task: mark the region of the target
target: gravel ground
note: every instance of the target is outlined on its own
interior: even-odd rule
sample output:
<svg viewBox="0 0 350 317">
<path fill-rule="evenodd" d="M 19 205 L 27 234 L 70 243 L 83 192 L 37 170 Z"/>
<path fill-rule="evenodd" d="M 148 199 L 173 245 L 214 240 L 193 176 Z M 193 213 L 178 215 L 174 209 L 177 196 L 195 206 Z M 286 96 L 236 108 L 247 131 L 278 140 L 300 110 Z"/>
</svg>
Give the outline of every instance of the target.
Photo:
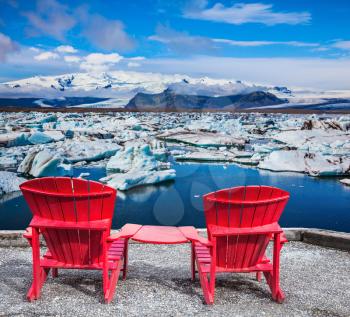
<svg viewBox="0 0 350 317">
<path fill-rule="evenodd" d="M 270 293 L 264 280 L 259 284 L 252 275 L 225 274 L 218 276 L 215 305 L 210 307 L 203 304 L 203 298 L 198 279 L 193 284 L 190 279 L 189 258 L 190 258 L 189 245 L 162 246 L 131 244 L 129 274 L 126 281 L 119 280 L 115 298 L 109 306 L 102 303 L 102 292 L 101 273 L 96 271 L 60 270 L 60 276 L 56 279 L 49 278 L 44 286 L 41 298 L 33 304 L 25 301 L 25 294 L 30 284 L 31 272 L 31 254 L 29 248 L 0 248 L 0 316 L 7 316 L 188 316 L 192 315 L 215 316 L 350 316 L 350 253 L 319 247 L 298 242 L 290 242 L 283 248 L 281 263 L 281 284 L 287 298 L 283 304 L 277 304 L 271 300 Z"/>
</svg>

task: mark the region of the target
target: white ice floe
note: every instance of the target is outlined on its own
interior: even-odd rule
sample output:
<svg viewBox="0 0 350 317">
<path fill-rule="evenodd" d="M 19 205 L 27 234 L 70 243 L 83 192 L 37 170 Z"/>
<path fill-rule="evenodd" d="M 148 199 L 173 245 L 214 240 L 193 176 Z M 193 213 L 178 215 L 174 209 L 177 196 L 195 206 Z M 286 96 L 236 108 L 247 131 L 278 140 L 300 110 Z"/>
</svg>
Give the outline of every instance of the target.
<svg viewBox="0 0 350 317">
<path fill-rule="evenodd" d="M 199 152 L 190 152 L 183 154 L 175 156 L 177 161 L 188 161 L 207 162 L 233 162 L 236 156 L 229 152 L 225 152 L 207 151 L 201 151 Z"/>
<path fill-rule="evenodd" d="M 60 150 L 61 154 L 67 162 L 74 163 L 82 161 L 88 162 L 101 160 L 112 157 L 121 147 L 116 143 L 112 140 L 92 140 L 81 138 L 77 138 L 79 139 L 67 140 L 60 146 Z"/>
<path fill-rule="evenodd" d="M 4 146 L 10 147 L 15 146 L 19 146 L 26 145 L 30 144 L 28 140 L 29 134 L 30 133 L 18 132 L 10 132 L 6 133 L 1 133 L 0 136 L 0 144 Z"/>
<path fill-rule="evenodd" d="M 40 151 L 33 151 L 29 152 L 18 168 L 19 173 L 27 174 L 35 177 L 54 176 L 71 176 L 73 173 L 72 166 L 69 164 L 64 164 L 62 158 L 57 154 L 55 154 L 47 150 L 42 150 Z"/>
<path fill-rule="evenodd" d="M 0 156 L 0 169 L 7 169 L 14 168 L 16 167 L 18 162 L 17 161 L 14 157 L 6 156 Z"/>
<path fill-rule="evenodd" d="M 174 180 L 176 176 L 176 171 L 172 169 L 156 171 L 135 171 L 135 170 L 125 173 L 116 173 L 99 180 L 107 183 L 108 185 L 115 188 L 119 190 L 127 190 L 132 188 L 143 185 L 156 184 L 166 181 L 170 180 Z"/>
<path fill-rule="evenodd" d="M 16 173 L 4 171 L 0 171 L 0 195 L 13 192 L 15 191 L 19 191 L 19 185 L 23 183 L 25 180 L 24 178 L 20 177 L 17 176 Z"/>
<path fill-rule="evenodd" d="M 346 185 L 349 186 L 350 186 L 350 178 L 344 178 L 346 179 L 341 179 L 340 181 L 341 183 Z"/>
<path fill-rule="evenodd" d="M 28 141 L 32 144 L 43 144 L 53 142 L 54 140 L 52 137 L 47 134 L 42 132 L 36 131 L 28 137 Z"/>
<path fill-rule="evenodd" d="M 127 147 L 123 150 L 121 150 L 111 157 L 107 164 L 107 170 L 112 172 L 123 173 L 134 170 L 145 170 L 149 171 L 158 169 L 159 163 L 153 154 L 149 145 L 145 144 L 146 145 L 136 145 Z"/>
<path fill-rule="evenodd" d="M 157 183 L 169 180 L 174 179 L 176 175 L 175 170 L 169 169 L 169 164 L 164 162 L 164 154 L 163 149 L 158 142 L 150 142 L 153 144 L 144 144 L 139 142 L 131 142 L 127 143 L 124 149 L 117 152 L 108 162 L 106 167 L 108 171 L 114 173 L 101 180 L 108 182 L 106 183 L 120 190 L 126 190 L 137 186 Z M 156 148 L 152 150 L 151 145 Z"/>
<path fill-rule="evenodd" d="M 195 146 L 202 147 L 209 147 L 234 146 L 238 146 L 242 147 L 245 143 L 245 139 L 241 138 L 237 138 L 219 133 L 205 132 L 198 132 L 183 131 L 179 132 L 171 133 L 166 133 L 158 136 L 158 138 L 169 141 L 178 142 Z"/>
<path fill-rule="evenodd" d="M 342 175 L 350 173 L 350 158 L 342 158 L 326 156 L 316 153 L 312 153 L 297 151 L 276 151 L 271 153 L 262 161 L 258 165 L 259 168 L 274 171 L 280 171 L 299 172 L 306 173 L 312 176 L 327 176 Z"/>
</svg>

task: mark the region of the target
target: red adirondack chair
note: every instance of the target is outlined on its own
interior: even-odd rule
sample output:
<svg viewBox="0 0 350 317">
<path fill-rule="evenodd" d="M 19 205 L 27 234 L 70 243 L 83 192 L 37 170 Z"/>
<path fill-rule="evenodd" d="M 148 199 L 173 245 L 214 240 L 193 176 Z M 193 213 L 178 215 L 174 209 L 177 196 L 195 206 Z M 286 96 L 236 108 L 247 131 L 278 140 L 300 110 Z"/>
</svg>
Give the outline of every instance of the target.
<svg viewBox="0 0 350 317">
<path fill-rule="evenodd" d="M 25 198 L 33 214 L 33 218 L 27 231 L 24 235 L 28 240 L 32 248 L 33 266 L 33 281 L 26 298 L 31 301 L 39 298 L 42 287 L 51 268 L 52 276 L 57 277 L 59 269 L 83 269 L 102 270 L 104 298 L 106 303 L 112 301 L 120 271 L 123 270 L 123 276 L 125 280 L 127 267 L 127 243 L 125 239 L 116 239 L 110 238 L 110 231 L 116 196 L 116 190 L 97 182 L 64 177 L 49 177 L 45 178 L 35 179 L 23 183 L 20 187 Z M 41 258 L 39 238 L 41 233 L 46 243 L 47 251 Z"/>
<path fill-rule="evenodd" d="M 237 272 L 241 273 L 256 272 L 257 279 L 260 280 L 260 274 L 263 273 L 271 290 L 273 299 L 281 304 L 285 297 L 280 287 L 279 282 L 280 250 L 286 240 L 282 230 L 277 223 L 289 198 L 289 193 L 277 188 L 265 186 L 248 186 L 221 190 L 204 196 L 204 207 L 208 237 L 207 241 L 196 242 L 192 243 L 192 277 L 194 281 L 197 268 L 206 303 L 214 304 L 215 278 L 217 272 Z M 273 236 L 273 263 L 266 257 L 265 252 L 269 242 Z"/>
</svg>

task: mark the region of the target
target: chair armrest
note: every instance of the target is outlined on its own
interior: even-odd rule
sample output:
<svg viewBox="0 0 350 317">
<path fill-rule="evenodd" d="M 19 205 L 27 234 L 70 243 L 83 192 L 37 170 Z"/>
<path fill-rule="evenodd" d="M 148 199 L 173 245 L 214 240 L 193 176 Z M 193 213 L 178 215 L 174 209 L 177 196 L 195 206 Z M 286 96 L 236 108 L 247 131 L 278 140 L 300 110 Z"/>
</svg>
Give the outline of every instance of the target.
<svg viewBox="0 0 350 317">
<path fill-rule="evenodd" d="M 107 219 L 105 220 L 83 221 L 76 222 L 74 221 L 52 220 L 47 219 L 39 217 L 40 216 L 35 216 L 30 223 L 30 226 L 34 228 L 49 228 L 56 229 L 60 230 L 71 229 L 92 230 L 103 231 L 109 230 L 110 226 L 111 220 Z"/>
<path fill-rule="evenodd" d="M 31 240 L 32 238 L 32 229 L 31 227 L 27 227 L 25 233 L 24 232 L 23 237 L 27 239 L 27 240 Z"/>
<path fill-rule="evenodd" d="M 212 236 L 216 236 L 237 235 L 253 235 L 277 233 L 282 233 L 283 231 L 277 222 L 274 223 L 262 226 L 253 227 L 233 228 L 214 225 L 209 225 L 208 227 L 210 232 Z"/>
<path fill-rule="evenodd" d="M 206 238 L 199 236 L 198 232 L 194 227 L 190 226 L 185 226 L 187 227 L 180 227 L 178 228 L 181 232 L 187 239 L 193 243 L 194 242 L 198 242 L 206 246 L 212 246 L 212 243 Z"/>
<path fill-rule="evenodd" d="M 280 243 L 283 244 L 288 242 L 288 238 L 287 240 L 285 233 L 283 232 L 282 231 L 280 239 Z"/>
<path fill-rule="evenodd" d="M 112 235 L 107 238 L 107 241 L 110 242 L 117 240 L 121 238 L 130 238 L 133 236 L 141 229 L 142 225 L 134 224 L 125 224 L 118 233 Z"/>
</svg>

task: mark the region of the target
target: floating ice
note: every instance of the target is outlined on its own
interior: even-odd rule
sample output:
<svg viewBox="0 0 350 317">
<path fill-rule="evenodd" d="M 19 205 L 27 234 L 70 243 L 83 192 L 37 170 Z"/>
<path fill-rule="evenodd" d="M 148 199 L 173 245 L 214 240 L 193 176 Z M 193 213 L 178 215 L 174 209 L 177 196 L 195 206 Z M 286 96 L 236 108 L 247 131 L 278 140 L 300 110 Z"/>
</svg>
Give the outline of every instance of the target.
<svg viewBox="0 0 350 317">
<path fill-rule="evenodd" d="M 63 164 L 63 161 L 61 157 L 46 150 L 43 150 L 38 152 L 36 151 L 29 152 L 26 157 L 18 168 L 18 172 L 31 175 L 35 177 L 54 176 L 72 176 L 73 173 L 72 166 L 68 164 Z"/>
<path fill-rule="evenodd" d="M 233 162 L 236 156 L 231 153 L 227 152 L 205 151 L 199 151 L 197 152 L 191 152 L 183 154 L 176 156 L 176 160 L 181 161 L 188 161 L 207 162 Z"/>
<path fill-rule="evenodd" d="M 121 147 L 116 143 L 111 140 L 96 140 L 76 139 L 71 140 L 67 140 L 62 144 L 61 149 L 64 157 L 67 162 L 74 163 L 82 161 L 88 162 L 101 160 L 112 157 Z"/>
<path fill-rule="evenodd" d="M 4 133 L 0 134 L 0 144 L 1 144 L 8 147 L 21 146 L 30 144 L 28 140 L 29 135 L 28 133 L 20 132 L 12 132 L 8 133 Z"/>
<path fill-rule="evenodd" d="M 24 178 L 20 177 L 17 176 L 16 173 L 5 171 L 0 171 L 0 195 L 20 190 L 19 185 L 23 183 L 25 180 Z"/>
<path fill-rule="evenodd" d="M 299 172 L 306 173 L 313 176 L 325 176 L 344 175 L 350 173 L 350 159 L 346 158 L 341 158 L 326 156 L 316 153 L 312 153 L 297 151 L 276 151 L 269 154 L 264 160 L 259 163 L 259 168 L 275 171 L 280 171 Z"/>
<path fill-rule="evenodd" d="M 114 172 L 120 173 L 124 173 L 133 170 L 148 171 L 155 170 L 159 167 L 159 163 L 156 159 L 148 144 L 143 145 L 135 145 L 127 147 L 123 150 L 117 152 L 115 156 L 111 157 L 111 158 L 107 164 L 107 170 Z"/>
<path fill-rule="evenodd" d="M 176 172 L 172 169 L 157 171 L 131 171 L 127 173 L 121 174 L 123 173 L 116 173 L 99 180 L 107 183 L 108 185 L 115 188 L 119 190 L 127 190 L 134 187 L 151 184 L 155 184 L 170 180 L 174 180 L 176 176 Z"/>
<path fill-rule="evenodd" d="M 237 146 L 242 147 L 245 143 L 245 139 L 241 138 L 236 138 L 218 133 L 206 132 L 199 132 L 181 131 L 183 132 L 167 133 L 157 136 L 160 138 L 168 141 L 179 142 L 200 147 L 204 147 Z"/>
<path fill-rule="evenodd" d="M 28 141 L 32 144 L 42 144 L 49 143 L 53 141 L 54 141 L 54 139 L 48 135 L 44 133 L 38 131 L 34 133 L 28 138 Z"/>
<path fill-rule="evenodd" d="M 346 179 L 341 179 L 340 182 L 348 186 L 350 186 L 350 178 L 344 178 Z"/>
</svg>

